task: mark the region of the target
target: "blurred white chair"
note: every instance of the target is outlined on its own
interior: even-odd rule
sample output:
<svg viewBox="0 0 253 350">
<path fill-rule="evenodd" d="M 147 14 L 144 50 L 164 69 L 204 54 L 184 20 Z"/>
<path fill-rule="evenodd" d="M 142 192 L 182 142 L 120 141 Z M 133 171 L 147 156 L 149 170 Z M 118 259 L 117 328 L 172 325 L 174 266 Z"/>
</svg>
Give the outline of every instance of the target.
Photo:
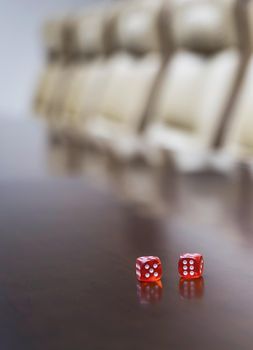
<svg viewBox="0 0 253 350">
<path fill-rule="evenodd" d="M 51 102 L 47 109 L 48 111 L 48 117 L 51 127 L 64 136 L 68 129 L 78 113 L 84 99 L 86 78 L 91 76 L 95 70 L 100 70 L 101 61 L 105 50 L 104 45 L 104 30 L 106 13 L 104 8 L 98 7 L 93 7 L 88 9 L 83 13 L 76 15 L 68 16 L 66 26 L 68 25 L 69 34 L 71 43 L 68 43 L 68 37 L 64 37 L 64 31 L 61 32 L 62 36 L 57 38 L 66 44 L 62 43 L 61 47 L 65 49 L 64 55 L 57 59 L 55 64 L 61 72 L 59 79 L 55 82 L 54 91 L 51 90 Z M 50 75 L 51 70 L 47 66 L 45 76 Z M 50 47 L 55 43 L 56 39 L 51 43 L 49 40 Z M 48 23 L 45 28 L 48 29 Z M 96 87 L 99 91 L 99 86 Z"/>
<path fill-rule="evenodd" d="M 150 97 L 152 89 L 162 66 L 162 46 L 160 34 L 159 19 L 163 6 L 163 1 L 140 1 L 129 3 L 118 12 L 114 19 L 112 34 L 113 46 L 116 50 L 108 61 L 112 61 L 115 66 L 112 72 L 97 112 L 89 118 L 86 127 L 86 137 L 102 147 L 109 147 L 113 150 L 117 150 L 119 144 L 125 140 L 128 144 L 132 136 L 138 129 L 146 107 Z"/>
<path fill-rule="evenodd" d="M 237 31 L 235 23 L 235 0 L 189 0 L 185 1 L 179 0 L 171 0 L 171 6 L 173 14 L 171 26 L 174 40 L 177 47 L 204 53 L 209 53 L 216 52 L 225 48 L 238 45 L 238 40 Z"/>
<path fill-rule="evenodd" d="M 77 49 L 79 53 L 83 58 L 88 57 L 96 57 L 104 54 L 106 49 L 105 42 L 105 29 L 107 22 L 108 12 L 110 12 L 110 7 L 108 9 L 101 5 L 99 6 L 94 6 L 87 8 L 82 12 L 76 16 L 75 23 L 75 29 L 76 35 Z"/>
<path fill-rule="evenodd" d="M 64 48 L 64 42 L 63 38 L 64 34 L 64 26 L 66 26 L 66 21 L 67 23 L 68 17 L 66 16 L 57 16 L 57 18 L 52 18 L 46 21 L 43 27 L 42 39 L 44 48 L 49 56 L 51 55 L 56 56 L 62 56 L 62 55 Z"/>
<path fill-rule="evenodd" d="M 174 151 L 175 159 L 179 167 L 186 170 L 192 170 L 202 165 L 208 151 L 212 147 L 223 117 L 236 83 L 242 61 L 242 57 L 238 46 L 239 36 L 236 25 L 236 10 L 237 2 L 230 0 L 208 1 L 193 0 L 186 2 L 174 2 L 172 6 L 173 10 L 172 33 L 177 49 L 168 65 L 155 103 L 152 110 L 153 119 L 147 127 L 145 141 L 149 153 L 154 147 L 162 150 Z M 191 154 L 199 154 L 192 159 Z"/>
<path fill-rule="evenodd" d="M 159 30 L 161 11 L 164 2 L 160 0 L 155 1 L 151 0 L 139 0 L 137 1 L 128 2 L 127 6 L 123 7 L 118 13 L 115 20 L 114 27 L 114 39 L 117 44 L 116 47 L 120 50 L 126 50 L 129 52 L 140 54 L 145 54 L 149 52 L 160 52 L 162 48 L 161 36 Z"/>
<path fill-rule="evenodd" d="M 64 34 L 64 26 L 66 25 L 67 17 L 65 16 L 59 16 L 59 17 L 47 20 L 43 28 L 43 43 L 46 53 L 48 61 L 46 66 L 41 73 L 35 95 L 34 102 L 34 109 L 37 114 L 41 116 L 47 116 L 53 99 L 55 88 L 62 72 L 62 66 L 64 46 L 64 42 L 63 38 Z"/>
<path fill-rule="evenodd" d="M 106 86 L 106 89 L 100 101 L 97 101 L 99 110 L 88 118 L 86 126 L 85 125 L 86 135 L 93 139 L 95 143 L 105 146 L 109 144 L 114 148 L 117 144 L 117 139 L 126 138 L 129 142 L 129 138 L 137 128 L 146 105 L 156 76 L 160 68 L 161 60 L 155 55 L 148 55 L 144 58 L 137 60 L 130 56 L 125 54 L 119 54 L 111 60 L 114 61 L 112 65 L 111 76 Z"/>
<path fill-rule="evenodd" d="M 231 122 L 225 135 L 223 155 L 228 155 L 235 161 L 241 161 L 249 163 L 253 170 L 253 92 L 253 56 L 252 52 L 253 44 L 253 3 L 251 0 L 248 4 L 247 9 L 249 27 L 250 45 L 249 59 L 246 70 L 241 89 L 231 116 Z"/>
<path fill-rule="evenodd" d="M 253 87 L 253 58 L 251 58 L 249 64 L 247 68 L 246 76 L 244 80 L 242 89 L 241 89 L 238 101 L 233 112 L 232 119 L 232 124 L 228 131 L 225 146 L 226 150 L 237 158 L 241 159 L 253 156 L 253 95 L 252 91 Z"/>
<path fill-rule="evenodd" d="M 208 59 L 201 58 L 194 54 L 183 52 L 177 53 L 173 58 L 166 72 L 154 110 L 154 121 L 148 126 L 146 134 L 147 142 L 152 146 L 176 152 L 205 153 L 211 146 L 218 128 L 223 111 L 229 98 L 239 65 L 239 54 L 235 51 L 231 50 L 227 50 Z"/>
<path fill-rule="evenodd" d="M 121 64 L 120 60 L 116 60 L 112 59 L 108 60 L 101 59 L 91 60 L 91 63 L 84 63 L 77 67 L 75 72 L 74 83 L 65 101 L 64 108 L 64 114 L 61 119 L 67 133 L 68 131 L 79 140 L 84 137 L 90 119 L 93 116 L 98 114 L 105 94 L 108 89 L 108 85 L 110 84 L 111 78 L 115 70 L 117 70 L 119 65 Z"/>
<path fill-rule="evenodd" d="M 37 89 L 34 101 L 34 109 L 37 115 L 45 117 L 48 116 L 55 90 L 56 89 L 61 76 L 63 73 L 62 65 L 57 62 L 51 62 L 47 64 L 47 65 L 41 75 Z"/>
<path fill-rule="evenodd" d="M 80 137 L 84 135 L 84 126 L 86 118 L 99 112 L 99 107 L 101 102 L 102 96 L 106 89 L 109 81 L 114 70 L 113 63 L 117 65 L 114 58 L 108 58 L 108 47 L 107 28 L 111 20 L 119 10 L 123 8 L 125 4 L 109 6 L 110 7 L 96 7 L 86 8 L 85 11 L 76 16 L 75 23 L 76 44 L 78 55 L 78 60 L 74 63 L 67 90 L 65 94 L 61 99 L 62 107 L 61 111 L 57 112 L 58 119 L 62 129 L 63 134 L 73 137 L 80 141 Z"/>
</svg>

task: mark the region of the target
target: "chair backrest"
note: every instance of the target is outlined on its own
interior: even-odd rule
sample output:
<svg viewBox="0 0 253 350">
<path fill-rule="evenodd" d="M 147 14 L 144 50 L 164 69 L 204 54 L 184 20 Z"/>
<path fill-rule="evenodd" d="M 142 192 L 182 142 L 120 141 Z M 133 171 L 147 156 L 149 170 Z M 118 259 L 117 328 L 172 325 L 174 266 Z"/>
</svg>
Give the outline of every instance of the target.
<svg viewBox="0 0 253 350">
<path fill-rule="evenodd" d="M 251 0 L 243 0 L 248 4 L 246 5 L 247 11 L 248 21 L 249 37 L 251 53 L 253 50 L 253 1 Z"/>
<path fill-rule="evenodd" d="M 111 24 L 113 28 L 111 32 L 111 38 L 112 46 L 117 50 L 122 50 L 127 51 L 133 54 L 141 55 L 153 52 L 161 52 L 162 48 L 163 48 L 160 18 L 161 18 L 161 14 L 164 8 L 164 2 L 161 0 L 139 0 L 137 1 L 130 1 L 123 7 L 122 7 L 114 17 Z"/>
<path fill-rule="evenodd" d="M 183 133 L 201 138 L 204 143 L 208 144 L 212 143 L 218 129 L 235 82 L 240 62 L 240 54 L 239 47 L 240 39 L 236 14 L 237 0 L 193 0 L 185 1 L 172 1 L 172 18 L 171 29 L 175 52 L 168 65 L 155 103 L 152 112 L 156 123 L 164 123 L 165 127 L 171 128 Z"/>
<path fill-rule="evenodd" d="M 97 113 L 103 94 L 107 87 L 108 82 L 113 69 L 112 64 L 107 63 L 101 59 L 97 59 L 90 62 L 82 63 L 77 66 L 73 78 L 73 84 L 65 101 L 64 108 L 63 118 L 67 119 L 68 125 L 75 127 L 88 117 Z"/>
<path fill-rule="evenodd" d="M 88 57 L 96 57 L 100 55 L 104 55 L 106 50 L 104 37 L 105 33 L 105 29 L 107 22 L 107 13 L 106 8 L 102 7 L 93 7 L 76 16 L 75 23 L 75 29 L 76 41 L 77 45 L 76 49 L 78 53 L 82 58 Z"/>
<path fill-rule="evenodd" d="M 201 81 L 205 67 L 205 62 L 203 58 L 188 52 L 182 51 L 173 56 L 166 68 L 158 96 L 156 102 L 154 118 L 165 122 L 165 124 L 184 129 L 193 131 L 195 122 L 189 115 L 193 105 L 195 106 L 199 97 L 198 93 L 200 89 Z"/>
<path fill-rule="evenodd" d="M 238 35 L 235 21 L 236 19 L 235 7 L 236 5 L 234 0 L 172 0 L 171 6 L 173 13 L 171 27 L 173 39 L 176 47 L 186 49 L 205 54 L 214 53 L 227 47 L 238 46 Z"/>
<path fill-rule="evenodd" d="M 53 62 L 49 62 L 45 70 L 41 75 L 35 96 L 34 101 L 34 109 L 37 114 L 43 116 L 47 116 L 54 97 L 55 89 L 57 88 L 59 80 L 63 72 L 61 66 L 57 63 Z"/>
<path fill-rule="evenodd" d="M 253 156 L 253 100 L 252 96 L 253 84 L 253 2 L 248 0 L 246 9 L 247 9 L 249 36 L 249 58 L 245 65 L 245 73 L 242 85 L 234 108 L 232 112 L 231 121 L 229 127 L 226 131 L 225 145 L 225 149 L 242 159 Z"/>
<path fill-rule="evenodd" d="M 145 105 L 147 103 L 152 85 L 160 67 L 160 61 L 156 55 L 148 55 L 144 58 L 140 60 L 136 60 L 132 57 L 128 55 L 121 55 L 116 58 L 114 68 L 110 80 L 109 80 L 99 108 L 98 114 L 103 116 L 111 122 L 115 122 L 130 128 L 132 127 L 137 128 Z"/>
<path fill-rule="evenodd" d="M 64 22 L 65 18 L 54 18 L 46 21 L 43 27 L 43 41 L 44 47 L 49 56 L 59 57 L 63 51 L 63 39 L 62 41 Z"/>
<path fill-rule="evenodd" d="M 67 113 L 73 113 L 73 110 L 78 110 L 80 104 L 78 100 L 79 89 L 83 90 L 84 76 L 85 69 L 82 65 L 87 65 L 87 70 L 93 61 L 97 67 L 96 61 L 101 59 L 105 55 L 104 35 L 106 19 L 106 9 L 102 7 L 95 7 L 93 6 L 78 14 L 73 14 L 66 17 L 62 23 L 63 30 L 56 32 L 60 35 L 57 38 L 61 45 L 59 45 L 60 54 L 56 60 L 61 68 L 61 77 L 58 81 L 58 85 L 53 94 L 50 110 L 52 114 L 60 120 L 65 118 Z"/>
<path fill-rule="evenodd" d="M 115 69 L 113 69 L 100 105 L 97 113 L 107 119 L 110 124 L 113 120 L 116 123 L 137 129 L 150 97 L 154 83 L 161 66 L 163 54 L 163 46 L 161 43 L 161 29 L 159 20 L 163 7 L 163 1 L 141 1 L 136 2 L 132 1 L 118 11 L 111 20 L 111 49 L 112 47 L 110 59 L 115 65 Z"/>
<path fill-rule="evenodd" d="M 253 85 L 253 58 L 251 58 L 249 63 L 243 85 L 238 98 L 238 101 L 233 112 L 232 119 L 231 127 L 228 129 L 226 137 L 225 148 L 231 152 L 235 155 L 241 158 L 249 156 L 253 157 L 253 99 L 252 95 Z"/>
</svg>

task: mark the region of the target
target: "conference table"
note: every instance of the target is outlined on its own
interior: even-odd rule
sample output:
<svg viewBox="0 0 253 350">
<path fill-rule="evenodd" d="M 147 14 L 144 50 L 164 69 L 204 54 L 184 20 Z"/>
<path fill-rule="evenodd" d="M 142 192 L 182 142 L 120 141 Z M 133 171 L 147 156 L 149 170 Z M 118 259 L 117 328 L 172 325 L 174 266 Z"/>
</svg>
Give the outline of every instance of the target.
<svg viewBox="0 0 253 350">
<path fill-rule="evenodd" d="M 0 121 L 0 350 L 40 349 L 55 350 L 152 350 L 194 350 L 252 350 L 253 342 L 253 207 L 252 183 L 247 169 L 240 165 L 234 173 L 225 174 L 208 171 L 192 174 L 176 173 L 172 177 L 168 174 L 162 185 L 173 190 L 167 194 L 168 204 L 162 214 L 150 213 L 136 208 L 136 203 L 132 203 L 122 197 L 113 186 L 114 181 L 96 181 L 84 171 L 65 171 L 60 166 L 56 172 L 52 165 L 52 150 L 46 127 L 38 121 L 20 118 L 19 122 L 11 120 Z M 136 280 L 135 269 L 135 258 L 145 255 L 160 256 L 163 266 L 162 282 L 150 284 L 141 283 Z M 185 281 L 179 278 L 177 268 L 179 255 L 185 252 L 200 252 L 204 255 L 205 266 L 203 278 Z"/>
</svg>

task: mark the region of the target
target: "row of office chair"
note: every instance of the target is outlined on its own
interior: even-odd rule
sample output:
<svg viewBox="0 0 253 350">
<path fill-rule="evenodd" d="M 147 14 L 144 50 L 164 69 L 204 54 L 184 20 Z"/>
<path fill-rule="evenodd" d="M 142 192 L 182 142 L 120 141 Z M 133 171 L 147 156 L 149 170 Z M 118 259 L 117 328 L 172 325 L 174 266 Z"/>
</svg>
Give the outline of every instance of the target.
<svg viewBox="0 0 253 350">
<path fill-rule="evenodd" d="M 160 163 L 163 152 L 173 153 L 178 164 L 191 154 L 217 154 L 241 161 L 253 159 L 253 99 L 251 95 L 253 88 L 253 4 L 251 0 L 133 0 L 113 3 L 106 7 L 90 7 L 79 13 L 52 19 L 46 23 L 44 33 L 47 56 L 47 63 L 36 92 L 35 107 L 37 113 L 47 119 L 51 128 L 61 137 L 81 144 L 87 142 L 119 159 L 129 160 L 140 154 L 153 164 Z"/>
</svg>

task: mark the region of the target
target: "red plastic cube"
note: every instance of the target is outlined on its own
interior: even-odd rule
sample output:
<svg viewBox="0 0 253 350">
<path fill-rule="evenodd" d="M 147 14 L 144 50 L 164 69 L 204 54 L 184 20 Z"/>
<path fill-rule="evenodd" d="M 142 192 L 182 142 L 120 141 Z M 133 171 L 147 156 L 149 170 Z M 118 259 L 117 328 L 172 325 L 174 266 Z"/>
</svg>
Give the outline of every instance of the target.
<svg viewBox="0 0 253 350">
<path fill-rule="evenodd" d="M 161 261 L 158 257 L 152 256 L 143 256 L 136 259 L 136 275 L 138 280 L 142 282 L 154 282 L 160 280 L 162 275 L 162 270 Z"/>
<path fill-rule="evenodd" d="M 178 264 L 178 268 L 179 274 L 182 278 L 189 279 L 198 278 L 202 276 L 204 264 L 203 256 L 200 254 L 196 253 L 192 254 L 189 253 L 181 255 Z"/>
</svg>

